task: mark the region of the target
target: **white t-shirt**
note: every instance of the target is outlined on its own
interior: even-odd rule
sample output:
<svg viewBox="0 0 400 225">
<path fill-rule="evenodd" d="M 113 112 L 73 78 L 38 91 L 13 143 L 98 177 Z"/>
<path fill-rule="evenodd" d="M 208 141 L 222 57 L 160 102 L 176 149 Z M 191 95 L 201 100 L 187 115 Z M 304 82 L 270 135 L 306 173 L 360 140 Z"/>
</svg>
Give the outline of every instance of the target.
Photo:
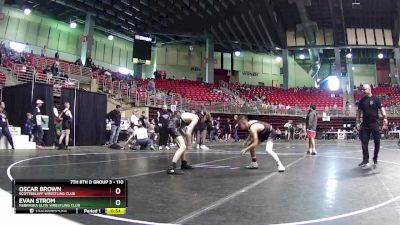
<svg viewBox="0 0 400 225">
<path fill-rule="evenodd" d="M 135 130 L 135 134 L 138 140 L 147 139 L 148 137 L 148 133 L 146 128 L 142 127 L 139 128 Z"/>
<path fill-rule="evenodd" d="M 140 123 L 138 123 L 139 120 L 137 116 L 136 115 L 132 115 L 130 119 L 130 122 L 134 125 L 136 126 Z"/>
<path fill-rule="evenodd" d="M 36 124 L 38 125 L 42 125 L 42 119 L 41 115 L 36 115 Z M 37 107 L 38 114 L 39 113 L 41 112 L 39 107 Z"/>
</svg>

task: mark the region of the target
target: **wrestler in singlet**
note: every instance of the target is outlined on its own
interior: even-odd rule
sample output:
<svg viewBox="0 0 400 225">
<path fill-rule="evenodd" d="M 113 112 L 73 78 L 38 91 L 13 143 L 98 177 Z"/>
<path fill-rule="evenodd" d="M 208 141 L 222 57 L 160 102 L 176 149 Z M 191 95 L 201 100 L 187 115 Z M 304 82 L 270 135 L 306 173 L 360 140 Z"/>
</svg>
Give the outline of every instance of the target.
<svg viewBox="0 0 400 225">
<path fill-rule="evenodd" d="M 265 141 L 269 139 L 274 140 L 276 139 L 276 135 L 275 131 L 271 125 L 265 122 L 256 120 L 253 120 L 249 121 L 250 126 L 249 128 L 249 132 L 250 130 L 252 125 L 257 124 L 262 124 L 264 127 L 264 129 L 260 131 L 258 131 L 258 138 L 260 143 Z"/>
</svg>

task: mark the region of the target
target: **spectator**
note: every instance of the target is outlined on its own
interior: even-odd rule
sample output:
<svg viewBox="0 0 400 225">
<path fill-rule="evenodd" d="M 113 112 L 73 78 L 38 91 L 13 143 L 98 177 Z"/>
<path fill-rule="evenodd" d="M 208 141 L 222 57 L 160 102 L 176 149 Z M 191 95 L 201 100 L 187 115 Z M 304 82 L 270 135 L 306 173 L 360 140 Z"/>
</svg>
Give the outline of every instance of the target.
<svg viewBox="0 0 400 225">
<path fill-rule="evenodd" d="M 136 141 L 134 145 L 130 148 L 132 149 L 136 149 L 138 146 L 140 151 L 141 148 L 147 148 L 149 145 L 151 150 L 155 150 L 153 140 L 149 138 L 148 134 L 148 130 L 144 127 L 144 124 L 142 120 L 139 120 L 138 124 L 138 128 L 134 131 L 134 134 L 128 139 L 128 143 L 133 137 L 136 137 Z"/>
<path fill-rule="evenodd" d="M 327 138 L 328 140 L 333 139 L 335 139 L 337 131 L 332 127 L 328 130 Z"/>
<path fill-rule="evenodd" d="M 78 66 L 82 66 L 82 62 L 81 58 L 78 58 L 75 62 L 74 64 Z"/>
<path fill-rule="evenodd" d="M 119 105 L 117 105 L 115 109 L 108 113 L 107 117 L 111 122 L 111 133 L 109 141 L 109 145 L 111 146 L 115 144 L 117 144 L 120 131 L 121 119 L 121 106 Z"/>
<path fill-rule="evenodd" d="M 59 141 L 59 149 L 63 149 L 68 150 L 69 143 L 70 139 L 70 134 L 72 126 L 72 120 L 73 118 L 72 113 L 70 109 L 70 104 L 69 102 L 65 102 L 64 105 L 64 109 L 58 117 L 62 122 L 62 130 L 61 135 Z M 62 146 L 63 140 L 65 137 L 65 142 L 64 146 Z"/>
<path fill-rule="evenodd" d="M 56 51 L 54 59 L 55 58 L 57 61 L 59 58 L 59 53 L 60 52 Z"/>
<path fill-rule="evenodd" d="M 32 139 L 32 138 L 33 120 L 32 122 L 33 115 L 31 113 L 27 113 L 27 115 L 26 113 L 27 119 L 25 123 L 23 133 L 24 135 L 28 135 L 29 137 L 29 141 L 33 140 Z"/>
<path fill-rule="evenodd" d="M 159 150 L 161 150 L 165 147 L 166 150 L 169 150 L 168 143 L 169 135 L 168 128 L 168 124 L 171 118 L 171 115 L 168 109 L 167 105 L 163 105 L 162 110 L 157 112 L 157 119 L 156 121 L 160 129 L 159 130 L 160 134 L 159 143 Z"/>
<path fill-rule="evenodd" d="M 55 61 L 52 66 L 51 71 L 52 69 L 52 75 L 54 76 L 58 76 L 59 71 L 60 73 L 60 68 L 59 61 Z"/>
<path fill-rule="evenodd" d="M 233 134 L 234 142 L 239 142 L 238 130 L 239 126 L 238 128 L 237 118 L 238 120 L 238 115 L 234 115 L 234 117 L 232 123 Z"/>
<path fill-rule="evenodd" d="M 316 106 L 313 104 L 311 104 L 309 108 L 309 111 L 307 115 L 306 120 L 307 137 L 309 140 L 309 148 L 307 152 L 306 153 L 308 154 L 315 155 L 317 154 L 315 142 L 316 133 L 317 125 L 317 115 L 315 111 L 316 110 Z"/>
<path fill-rule="evenodd" d="M 5 103 L 3 102 L 1 102 L 0 107 L 0 125 L 1 129 L 0 136 L 0 140 L 2 135 L 5 135 L 8 141 L 11 146 L 12 151 L 13 150 L 15 149 L 12 136 L 9 130 L 9 124 L 6 111 L 5 110 Z"/>
<path fill-rule="evenodd" d="M 157 137 L 157 132 L 158 134 L 157 130 L 158 130 L 154 119 L 151 119 L 148 125 L 148 129 L 149 137 L 153 142 L 154 143 L 156 143 Z"/>
<path fill-rule="evenodd" d="M 205 150 L 209 150 L 209 148 L 205 145 L 205 141 L 207 132 L 207 125 L 209 122 L 209 116 L 205 113 L 203 111 L 195 113 L 198 115 L 203 115 L 203 117 L 201 118 L 199 118 L 199 120 L 194 129 L 195 130 L 194 134 L 196 135 L 197 147 L 197 149 Z"/>
<path fill-rule="evenodd" d="M 291 131 L 293 127 L 292 122 L 292 120 L 290 120 L 284 125 L 285 131 L 285 139 L 289 141 L 291 137 Z"/>
<path fill-rule="evenodd" d="M 281 138 L 282 131 L 278 128 L 276 130 L 276 139 L 280 140 Z"/>
<path fill-rule="evenodd" d="M 41 50 L 41 57 L 47 57 L 47 49 L 45 44 L 44 46 Z"/>
<path fill-rule="evenodd" d="M 232 127 L 232 125 L 230 119 L 228 118 L 225 125 L 225 140 L 228 141 L 231 139 Z"/>
<path fill-rule="evenodd" d="M 34 135 L 37 148 L 42 149 L 43 147 L 43 136 L 44 134 L 42 126 L 43 122 L 44 122 L 42 116 L 40 108 L 41 108 L 44 103 L 42 100 L 38 99 L 36 102 L 36 106 L 33 112 L 34 121 L 33 119 L 34 125 Z"/>
<path fill-rule="evenodd" d="M 216 141 L 217 143 L 217 139 L 218 137 L 216 136 L 217 132 L 217 128 L 218 124 L 217 125 L 217 120 L 215 120 L 212 116 L 211 118 L 211 122 L 210 137 L 210 141 L 213 142 L 211 141 Z"/>
</svg>

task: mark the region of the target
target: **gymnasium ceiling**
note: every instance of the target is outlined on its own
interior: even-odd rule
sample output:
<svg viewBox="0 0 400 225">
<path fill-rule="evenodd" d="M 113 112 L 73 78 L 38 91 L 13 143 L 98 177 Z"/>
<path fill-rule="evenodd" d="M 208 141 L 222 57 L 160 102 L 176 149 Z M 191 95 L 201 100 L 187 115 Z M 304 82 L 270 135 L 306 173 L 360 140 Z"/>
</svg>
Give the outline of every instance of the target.
<svg viewBox="0 0 400 225">
<path fill-rule="evenodd" d="M 17 8 L 30 7 L 58 20 L 68 22 L 73 17 L 84 21 L 86 13 L 90 13 L 96 17 L 96 25 L 130 37 L 135 33 L 154 35 L 159 43 L 204 42 L 206 34 L 214 36 L 216 49 L 230 51 L 238 49 L 257 51 L 265 51 L 286 46 L 286 29 L 295 29 L 297 24 L 301 23 L 299 12 L 295 4 L 290 4 L 288 0 L 30 0 L 26 1 L 20 0 L 5 0 L 6 4 L 12 5 Z M 307 13 L 311 21 L 316 22 L 319 28 L 333 28 L 335 42 L 340 43 L 345 37 L 345 27 L 377 28 L 392 29 L 395 40 L 398 40 L 400 21 L 400 0 L 310 0 L 311 5 L 306 7 Z M 354 1 L 359 3 L 358 7 L 354 8 Z"/>
</svg>

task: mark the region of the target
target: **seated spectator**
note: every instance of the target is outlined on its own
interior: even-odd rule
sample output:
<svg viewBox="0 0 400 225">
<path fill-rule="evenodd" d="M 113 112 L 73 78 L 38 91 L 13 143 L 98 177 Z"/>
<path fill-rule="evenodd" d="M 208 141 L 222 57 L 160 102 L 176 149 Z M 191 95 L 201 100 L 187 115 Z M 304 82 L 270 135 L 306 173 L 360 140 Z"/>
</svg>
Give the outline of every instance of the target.
<svg viewBox="0 0 400 225">
<path fill-rule="evenodd" d="M 276 139 L 280 140 L 281 138 L 282 132 L 278 127 L 276 130 Z"/>
<path fill-rule="evenodd" d="M 55 61 L 52 66 L 51 71 L 52 69 L 52 75 L 54 76 L 58 76 L 59 71 L 60 73 L 60 68 L 59 61 Z"/>
<path fill-rule="evenodd" d="M 82 61 L 79 57 L 75 62 L 74 64 L 80 66 L 82 66 Z"/>
<path fill-rule="evenodd" d="M 136 141 L 135 143 L 131 148 L 135 149 L 140 146 L 140 148 L 147 148 L 149 145 L 151 150 L 155 150 L 153 140 L 149 138 L 148 134 L 148 130 L 145 128 L 142 120 L 139 120 L 138 123 L 138 127 L 134 132 L 133 136 L 136 137 Z M 132 135 L 131 137 L 128 139 L 132 139 Z"/>
<path fill-rule="evenodd" d="M 336 135 L 337 131 L 332 127 L 328 130 L 327 138 L 328 140 L 333 139 L 335 139 L 337 134 Z"/>
</svg>

